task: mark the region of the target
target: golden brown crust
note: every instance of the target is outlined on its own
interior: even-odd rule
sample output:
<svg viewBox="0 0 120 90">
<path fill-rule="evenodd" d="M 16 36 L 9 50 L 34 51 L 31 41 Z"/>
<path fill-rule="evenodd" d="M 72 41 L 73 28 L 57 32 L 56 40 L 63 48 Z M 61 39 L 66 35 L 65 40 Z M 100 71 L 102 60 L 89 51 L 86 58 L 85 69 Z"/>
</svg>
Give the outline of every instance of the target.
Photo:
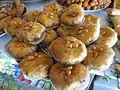
<svg viewBox="0 0 120 90">
<path fill-rule="evenodd" d="M 74 30 L 72 31 L 70 35 L 75 37 L 80 40 L 87 45 L 91 44 L 92 43 L 98 39 L 100 32 L 100 19 L 94 15 L 92 14 L 87 14 L 89 15 L 85 15 L 85 19 L 84 23 Z"/>
<path fill-rule="evenodd" d="M 0 11 L 0 30 L 2 30 L 3 32 L 3 30 L 6 26 L 9 21 L 14 17 L 15 17 L 16 13 L 15 11 L 10 8 L 1 8 Z"/>
<path fill-rule="evenodd" d="M 55 56 L 57 61 L 65 64 L 75 64 L 80 62 L 86 57 L 87 53 L 86 48 L 84 44 L 85 43 L 83 43 L 79 40 L 71 36 L 65 36 L 67 37 L 62 37 L 58 38 L 52 42 L 50 46 L 49 47 L 49 48 Z"/>
<path fill-rule="evenodd" d="M 70 6 L 69 6 L 61 16 L 60 19 L 61 23 L 67 26 L 75 26 L 81 24 L 83 20 L 84 16 L 84 12 L 81 6 L 77 5 L 78 4 L 74 4 Z"/>
<path fill-rule="evenodd" d="M 20 61 L 20 68 L 22 72 L 23 73 L 32 78 L 34 78 L 39 79 L 44 78 L 48 76 L 48 72 L 49 68 L 53 65 L 53 62 L 52 57 L 49 56 L 44 53 L 40 52 L 34 52 L 36 53 L 32 53 L 28 55 Z"/>
<path fill-rule="evenodd" d="M 11 36 L 15 36 L 16 34 L 16 30 L 18 30 L 21 26 L 25 24 L 25 21 L 20 18 L 16 18 L 18 17 L 14 18 L 8 22 L 7 27 L 6 25 L 6 30 L 9 35 Z"/>
<path fill-rule="evenodd" d="M 108 27 L 101 27 L 100 30 L 100 36 L 96 42 L 94 43 L 99 44 L 107 45 L 109 47 L 113 47 L 117 41 L 118 39 L 117 38 L 117 34 L 112 28 Z"/>
<path fill-rule="evenodd" d="M 19 29 L 16 34 L 16 35 L 18 39 L 18 40 L 26 42 L 33 42 L 37 41 L 42 38 L 44 33 L 45 33 L 45 29 L 46 29 L 44 26 L 39 23 L 35 22 L 28 22 L 26 23 L 20 28 Z M 40 43 L 40 42 L 39 41 L 39 43 Z"/>
<path fill-rule="evenodd" d="M 53 13 L 53 12 L 48 11 L 45 11 L 41 12 L 41 13 L 38 18 L 37 21 L 38 22 L 39 22 L 45 26 L 46 27 L 50 28 L 56 26 L 60 24 L 59 16 L 58 15 Z"/>
<path fill-rule="evenodd" d="M 30 53 L 35 52 L 37 49 L 37 45 L 33 45 L 21 42 L 20 42 L 15 38 L 11 40 L 5 45 L 5 48 L 9 54 L 18 59 L 21 58 L 22 58 L 29 54 Z"/>
<path fill-rule="evenodd" d="M 75 28 L 70 28 L 63 26 L 58 26 L 56 31 L 59 37 L 60 35 L 61 37 L 64 36 L 69 36 L 70 34 L 71 33 L 72 33 Z"/>
<path fill-rule="evenodd" d="M 102 70 L 106 70 L 104 69 L 110 68 L 108 67 L 112 64 L 113 58 L 115 54 L 112 48 L 107 47 L 109 46 L 101 45 L 91 45 L 87 48 L 88 54 L 84 61 L 84 64 L 89 66 L 91 69 L 101 71 Z"/>
<path fill-rule="evenodd" d="M 33 21 L 34 22 L 35 20 L 36 22 L 39 15 L 40 15 L 41 11 L 37 10 L 32 10 L 34 11 L 31 11 L 26 14 L 25 15 L 24 19 L 27 21 Z"/>
<path fill-rule="evenodd" d="M 42 43 L 45 44 L 49 45 L 53 40 L 57 38 L 57 34 L 54 30 L 50 29 L 47 29 L 46 31 L 46 35 L 44 41 L 43 39 Z"/>
<path fill-rule="evenodd" d="M 60 16 L 62 14 L 63 10 L 62 6 L 56 3 L 51 3 L 53 4 L 49 4 L 45 6 L 44 7 L 44 11 L 48 12 L 46 11 L 50 12 L 54 12 L 52 13 L 56 14 Z"/>
<path fill-rule="evenodd" d="M 85 85 L 87 81 L 89 76 L 89 72 L 87 67 L 82 64 L 78 64 L 70 66 L 65 65 L 61 64 L 60 64 L 56 63 L 58 64 L 53 65 L 50 71 L 50 77 L 55 87 L 59 90 L 78 90 L 76 89 L 75 89 L 78 85 L 79 87 L 80 88 Z M 80 82 L 76 84 L 79 84 L 75 86 L 76 85 L 72 85 L 76 83 L 76 82 Z"/>
</svg>

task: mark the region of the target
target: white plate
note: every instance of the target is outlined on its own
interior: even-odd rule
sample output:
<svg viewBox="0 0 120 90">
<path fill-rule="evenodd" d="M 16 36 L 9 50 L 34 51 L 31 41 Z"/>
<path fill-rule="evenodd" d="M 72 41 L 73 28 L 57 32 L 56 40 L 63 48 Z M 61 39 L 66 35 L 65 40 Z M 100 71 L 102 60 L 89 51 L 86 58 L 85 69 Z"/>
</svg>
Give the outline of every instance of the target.
<svg viewBox="0 0 120 90">
<path fill-rule="evenodd" d="M 6 35 L 6 33 L 2 33 L 1 35 L 0 33 L 0 37 L 4 37 L 2 36 Z"/>
</svg>

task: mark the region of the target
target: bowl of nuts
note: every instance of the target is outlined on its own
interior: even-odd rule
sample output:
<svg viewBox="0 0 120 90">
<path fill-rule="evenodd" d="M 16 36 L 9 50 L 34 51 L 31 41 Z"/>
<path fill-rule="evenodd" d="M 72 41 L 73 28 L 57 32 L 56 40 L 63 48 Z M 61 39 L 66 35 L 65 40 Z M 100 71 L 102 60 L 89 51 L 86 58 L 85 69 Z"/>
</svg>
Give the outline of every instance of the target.
<svg viewBox="0 0 120 90">
<path fill-rule="evenodd" d="M 66 6 L 67 7 L 72 4 L 78 4 L 82 6 L 86 13 L 87 12 L 92 12 L 101 10 L 106 8 L 110 5 L 111 1 L 112 0 L 57 0 L 57 2 L 63 6 Z"/>
</svg>

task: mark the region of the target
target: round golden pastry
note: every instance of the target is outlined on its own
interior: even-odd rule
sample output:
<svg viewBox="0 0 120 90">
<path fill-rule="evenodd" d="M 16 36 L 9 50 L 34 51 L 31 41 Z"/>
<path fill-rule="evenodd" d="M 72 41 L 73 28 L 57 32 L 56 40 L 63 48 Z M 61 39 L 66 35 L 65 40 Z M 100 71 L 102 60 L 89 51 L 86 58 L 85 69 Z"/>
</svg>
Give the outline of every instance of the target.
<svg viewBox="0 0 120 90">
<path fill-rule="evenodd" d="M 1 8 L 0 11 L 0 32 L 4 32 L 4 30 L 3 30 L 6 26 L 9 21 L 14 17 L 15 17 L 16 13 L 15 11 L 10 8 Z"/>
<path fill-rule="evenodd" d="M 84 61 L 83 60 L 87 55 L 87 51 L 85 46 L 84 43 L 83 43 L 79 40 L 74 37 L 70 36 L 66 36 L 64 37 L 60 37 L 53 41 L 52 42 L 48 48 L 53 54 L 56 60 L 57 61 L 64 64 L 70 64 L 70 65 L 72 64 L 76 64 L 82 62 L 80 61 Z"/>
<path fill-rule="evenodd" d="M 42 42 L 42 41 L 45 37 L 45 30 L 46 28 L 42 25 L 40 23 L 34 22 L 29 22 L 25 23 L 20 29 L 19 27 L 19 31 L 18 29 L 16 35 L 18 39 L 18 40 L 26 42 L 33 44 L 37 44 L 41 42 Z"/>
<path fill-rule="evenodd" d="M 49 28 L 54 27 L 60 24 L 59 16 L 56 14 L 52 12 L 48 11 L 45 11 L 41 12 L 41 13 L 38 18 L 37 21 L 38 22 L 42 24 L 46 27 Z"/>
<path fill-rule="evenodd" d="M 69 36 L 70 34 L 71 33 L 72 33 L 75 28 L 71 28 L 63 26 L 58 26 L 56 31 L 59 37 L 60 35 L 61 37 L 64 36 Z"/>
<path fill-rule="evenodd" d="M 27 21 L 37 21 L 38 16 L 40 15 L 41 11 L 37 10 L 32 10 L 34 11 L 31 11 L 26 14 L 25 13 L 24 19 Z"/>
<path fill-rule="evenodd" d="M 78 25 L 82 23 L 84 18 L 84 12 L 83 8 L 79 5 L 75 4 L 73 4 L 67 8 L 61 16 L 60 19 L 61 23 L 67 26 L 74 26 Z"/>
<path fill-rule="evenodd" d="M 116 28 L 115 26 L 115 29 L 114 29 L 118 36 L 119 38 L 120 36 L 120 27 L 119 24 Z"/>
<path fill-rule="evenodd" d="M 92 43 L 98 39 L 100 34 L 100 19 L 94 15 L 92 14 L 87 14 L 89 15 L 85 15 L 85 20 L 83 24 L 78 27 L 78 28 L 72 31 L 70 35 L 75 37 L 80 40 L 87 45 L 91 44 Z"/>
<path fill-rule="evenodd" d="M 46 35 L 44 41 L 43 39 L 42 43 L 45 44 L 49 45 L 53 40 L 57 38 L 57 34 L 54 30 L 50 29 L 47 29 L 46 31 Z"/>
<path fill-rule="evenodd" d="M 109 47 L 113 47 L 117 41 L 118 39 L 117 38 L 117 34 L 112 28 L 108 27 L 101 27 L 100 30 L 100 36 L 96 42 L 94 43 L 99 44 L 107 45 Z"/>
<path fill-rule="evenodd" d="M 112 48 L 107 47 L 109 46 L 103 45 L 91 45 L 89 46 L 88 46 L 87 50 L 88 54 L 87 52 L 87 57 L 85 58 L 83 62 L 84 62 L 84 64 L 89 66 L 90 68 L 91 69 L 95 71 L 102 71 L 108 69 L 111 64 L 112 64 L 113 58 L 115 55 L 115 54 Z"/>
<path fill-rule="evenodd" d="M 16 34 L 16 32 L 18 29 L 19 28 L 26 23 L 25 22 L 25 21 L 20 18 L 16 17 L 12 19 L 8 22 L 8 23 L 5 29 L 5 32 L 6 30 L 7 34 L 9 34 L 9 35 L 14 37 Z"/>
<path fill-rule="evenodd" d="M 5 46 L 6 51 L 12 56 L 17 59 L 23 58 L 24 57 L 30 53 L 35 52 L 37 49 L 37 45 L 28 44 L 23 42 L 19 42 L 16 38 L 14 38 L 8 42 Z"/>
<path fill-rule="evenodd" d="M 20 66 L 21 72 L 31 78 L 38 79 L 42 79 L 47 77 L 48 76 L 48 72 L 50 68 L 53 64 L 53 62 L 52 57 L 49 56 L 42 52 L 36 52 L 32 53 L 28 55 L 20 61 Z"/>
<path fill-rule="evenodd" d="M 72 65 L 70 66 L 57 63 L 58 64 L 54 64 L 50 70 L 50 75 L 49 73 L 52 82 L 55 87 L 58 89 L 56 90 L 86 90 L 84 89 L 88 86 L 89 80 L 89 71 L 87 67 L 85 65 L 81 64 Z"/>
<path fill-rule="evenodd" d="M 62 14 L 63 10 L 62 6 L 56 3 L 51 3 L 53 4 L 49 4 L 45 6 L 44 7 L 44 11 L 45 11 L 48 12 L 46 11 L 53 12 L 55 14 L 59 15 L 60 16 Z"/>
</svg>

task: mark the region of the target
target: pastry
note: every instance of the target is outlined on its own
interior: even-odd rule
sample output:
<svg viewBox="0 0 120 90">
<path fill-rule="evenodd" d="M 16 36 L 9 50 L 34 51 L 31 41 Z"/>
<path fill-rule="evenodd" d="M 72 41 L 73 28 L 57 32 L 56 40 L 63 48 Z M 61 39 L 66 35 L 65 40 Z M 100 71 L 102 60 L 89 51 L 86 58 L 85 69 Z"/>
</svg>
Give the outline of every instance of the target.
<svg viewBox="0 0 120 90">
<path fill-rule="evenodd" d="M 107 11 L 109 15 L 120 15 L 120 10 L 115 8 L 109 8 L 105 11 Z"/>
<path fill-rule="evenodd" d="M 114 15 L 110 17 L 111 20 L 115 28 L 116 27 L 119 25 L 120 25 L 120 15 Z"/>
<path fill-rule="evenodd" d="M 84 18 L 84 12 L 83 8 L 79 5 L 75 4 L 73 4 L 69 6 L 64 12 L 61 16 L 60 19 L 61 23 L 67 26 L 75 26 L 81 24 Z"/>
<path fill-rule="evenodd" d="M 45 30 L 46 28 L 42 25 L 40 23 L 34 22 L 29 22 L 25 23 L 20 29 L 19 27 L 19 31 L 18 29 L 16 35 L 18 39 L 18 40 L 33 44 L 37 44 L 41 42 L 42 42 L 42 41 L 45 37 Z"/>
<path fill-rule="evenodd" d="M 97 71 L 102 71 L 108 69 L 111 64 L 112 64 L 113 58 L 115 55 L 115 54 L 112 48 L 107 47 L 109 46 L 103 45 L 90 45 L 89 47 L 88 45 L 87 52 L 87 56 L 84 60 L 84 62 L 83 60 L 84 64 L 89 66 L 90 68 L 91 69 L 96 72 L 96 71 L 99 72 Z"/>
<path fill-rule="evenodd" d="M 15 36 L 16 34 L 16 29 L 17 31 L 19 27 L 20 28 L 24 23 L 25 25 L 25 21 L 20 18 L 14 17 L 16 18 L 11 19 L 8 23 L 5 29 L 8 35 L 9 34 L 11 36 Z"/>
<path fill-rule="evenodd" d="M 118 0 L 114 0 L 113 8 L 119 9 L 120 11 L 120 1 Z"/>
<path fill-rule="evenodd" d="M 72 33 L 74 29 L 75 28 L 71 28 L 63 26 L 58 26 L 56 31 L 59 37 L 60 35 L 61 37 L 64 36 L 69 36 L 71 32 Z"/>
<path fill-rule="evenodd" d="M 120 36 L 120 25 L 116 26 L 118 27 L 114 27 L 116 28 L 114 29 L 118 36 L 119 38 Z"/>
<path fill-rule="evenodd" d="M 8 42 L 5 46 L 6 51 L 12 56 L 17 59 L 23 58 L 24 57 L 30 53 L 35 52 L 37 49 L 37 45 L 33 45 L 22 42 L 20 42 L 15 38 L 14 38 Z"/>
<path fill-rule="evenodd" d="M 20 2 L 22 1 L 20 0 L 13 0 L 12 7 L 12 8 L 16 13 L 17 18 L 18 17 L 22 17 L 27 11 L 27 10 L 24 4 Z"/>
<path fill-rule="evenodd" d="M 15 11 L 10 8 L 1 8 L 0 11 L 0 32 L 4 32 L 4 30 L 3 30 L 6 26 L 9 21 L 14 17 L 15 17 L 16 13 Z"/>
<path fill-rule="evenodd" d="M 52 13 L 56 14 L 60 16 L 62 14 L 63 10 L 62 6 L 56 3 L 51 3 L 53 4 L 49 4 L 45 6 L 44 7 L 44 11 L 48 12 L 46 11 L 50 12 L 54 12 Z"/>
<path fill-rule="evenodd" d="M 111 2 L 111 0 L 57 0 L 58 2 L 59 3 L 64 6 L 68 6 L 73 4 L 77 4 L 82 6 L 85 10 L 95 10 L 105 8 L 109 6 Z"/>
<path fill-rule="evenodd" d="M 71 33 L 71 36 L 73 36 L 80 40 L 87 45 L 91 44 L 92 43 L 97 40 L 100 34 L 100 19 L 97 17 L 91 14 L 87 14 L 89 15 L 85 15 L 85 20 L 83 24 L 79 26 L 75 31 L 74 29 Z"/>
<path fill-rule="evenodd" d="M 70 64 L 70 65 L 72 64 L 76 64 L 81 62 L 87 55 L 87 51 L 85 46 L 84 43 L 83 43 L 79 40 L 74 37 L 70 36 L 66 36 L 64 37 L 60 37 L 56 39 L 53 41 L 52 42 L 48 48 L 53 54 L 56 60 L 61 63 L 64 64 Z"/>
<path fill-rule="evenodd" d="M 35 20 L 36 22 L 39 15 L 40 15 L 41 11 L 37 10 L 32 10 L 34 11 L 31 11 L 24 15 L 24 19 L 29 22 L 29 21 L 33 21 L 34 22 Z"/>
<path fill-rule="evenodd" d="M 56 14 L 52 12 L 48 11 L 45 11 L 41 12 L 41 13 L 38 18 L 37 21 L 38 22 L 44 25 L 45 27 L 50 28 L 54 27 L 60 24 L 59 16 Z"/>
<path fill-rule="evenodd" d="M 47 77 L 48 76 L 48 72 L 50 68 L 53 64 L 53 62 L 52 58 L 44 53 L 40 52 L 34 52 L 36 53 L 32 53 L 28 55 L 20 61 L 20 66 L 21 72 L 31 78 L 38 79 L 43 79 Z"/>
<path fill-rule="evenodd" d="M 44 44 L 49 45 L 53 40 L 57 38 L 57 34 L 54 30 L 48 29 L 47 31 L 46 29 L 46 34 L 45 39 L 41 42 Z"/>
<path fill-rule="evenodd" d="M 117 41 L 118 39 L 117 38 L 117 34 L 112 28 L 108 27 L 101 27 L 100 30 L 100 36 L 96 42 L 94 43 L 98 44 L 107 45 L 109 47 L 113 47 Z"/>
<path fill-rule="evenodd" d="M 70 65 L 70 66 L 57 63 L 58 64 L 54 64 L 50 70 L 50 77 L 53 84 L 57 89 L 58 90 L 86 90 L 84 89 L 88 86 L 89 80 L 89 72 L 88 68 L 84 65 L 82 64 Z"/>
</svg>

